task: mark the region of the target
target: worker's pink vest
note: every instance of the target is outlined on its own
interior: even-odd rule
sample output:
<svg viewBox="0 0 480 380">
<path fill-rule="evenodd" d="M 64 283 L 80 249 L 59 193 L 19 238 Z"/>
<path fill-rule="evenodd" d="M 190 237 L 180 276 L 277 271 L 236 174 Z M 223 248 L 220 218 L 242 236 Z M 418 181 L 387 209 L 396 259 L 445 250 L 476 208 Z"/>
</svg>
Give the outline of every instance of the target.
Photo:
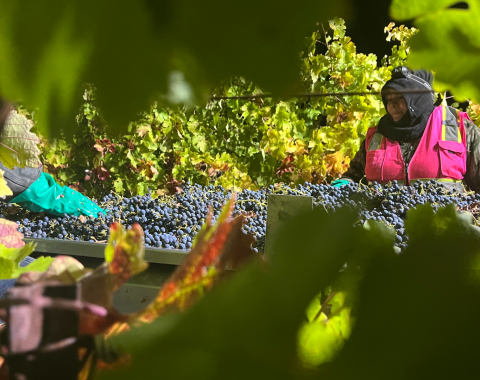
<svg viewBox="0 0 480 380">
<path fill-rule="evenodd" d="M 446 181 L 462 180 L 466 172 L 466 137 L 464 123 L 465 118 L 469 119 L 466 113 L 447 106 L 439 106 L 434 109 L 427 123 L 425 131 L 408 167 L 408 181 L 419 179 L 442 179 Z M 366 140 L 366 148 L 367 154 L 365 172 L 367 180 L 371 182 L 385 183 L 394 180 L 405 181 L 405 165 L 399 143 L 385 137 L 376 131 L 376 126 L 368 130 Z"/>
</svg>

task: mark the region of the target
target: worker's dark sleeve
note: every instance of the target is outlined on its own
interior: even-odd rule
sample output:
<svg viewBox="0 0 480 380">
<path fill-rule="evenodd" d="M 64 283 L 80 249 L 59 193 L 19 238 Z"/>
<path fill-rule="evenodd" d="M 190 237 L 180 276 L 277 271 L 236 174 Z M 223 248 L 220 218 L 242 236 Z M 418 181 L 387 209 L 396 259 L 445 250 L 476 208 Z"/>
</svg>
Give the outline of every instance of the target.
<svg viewBox="0 0 480 380">
<path fill-rule="evenodd" d="M 349 169 L 343 174 L 342 179 L 349 180 L 356 182 L 360 182 L 365 175 L 366 155 L 365 140 L 363 140 L 360 146 L 359 150 L 351 161 Z"/>
<path fill-rule="evenodd" d="M 474 124 L 468 120 L 464 120 L 466 130 L 467 148 L 467 166 L 466 173 L 464 179 L 469 189 L 476 192 L 480 192 L 480 129 Z"/>
<path fill-rule="evenodd" d="M 43 170 L 43 166 L 36 168 L 27 167 L 23 168 L 17 167 L 15 166 L 12 170 L 5 166 L 0 161 L 0 170 L 4 171 L 3 176 L 8 186 L 12 191 L 13 195 L 4 197 L 6 198 L 1 201 L 8 202 L 20 194 L 24 191 L 36 181 L 40 176 Z"/>
</svg>

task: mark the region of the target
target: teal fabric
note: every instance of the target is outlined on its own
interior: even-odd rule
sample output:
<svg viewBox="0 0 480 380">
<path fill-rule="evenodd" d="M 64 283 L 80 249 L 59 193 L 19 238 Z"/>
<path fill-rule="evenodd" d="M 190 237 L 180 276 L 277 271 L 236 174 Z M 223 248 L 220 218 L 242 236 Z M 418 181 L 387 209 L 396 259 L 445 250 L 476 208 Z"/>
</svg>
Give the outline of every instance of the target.
<svg viewBox="0 0 480 380">
<path fill-rule="evenodd" d="M 330 185 L 334 187 L 341 187 L 350 183 L 351 181 L 339 179 L 334 181 L 330 184 Z"/>
<path fill-rule="evenodd" d="M 39 178 L 23 192 L 13 199 L 8 203 L 15 203 L 28 210 L 35 212 L 44 212 L 52 215 L 63 216 L 63 214 L 80 216 L 81 215 L 97 217 L 99 213 L 104 213 L 106 212 L 89 199 L 80 193 L 66 186 L 61 186 L 55 182 L 54 178 L 50 174 L 42 172 Z"/>
</svg>

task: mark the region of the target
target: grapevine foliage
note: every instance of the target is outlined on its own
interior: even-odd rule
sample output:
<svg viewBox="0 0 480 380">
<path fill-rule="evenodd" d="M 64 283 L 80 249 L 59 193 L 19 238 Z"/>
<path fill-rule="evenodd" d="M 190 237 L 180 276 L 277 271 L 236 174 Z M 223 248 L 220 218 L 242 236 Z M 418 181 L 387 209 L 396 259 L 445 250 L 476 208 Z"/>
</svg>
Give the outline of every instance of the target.
<svg viewBox="0 0 480 380">
<path fill-rule="evenodd" d="M 79 126 L 72 143 L 64 139 L 57 139 L 50 143 L 44 138 L 43 161 L 46 168 L 60 183 L 86 190 L 89 195 L 98 197 L 112 190 L 129 195 L 144 195 L 148 188 L 175 192 L 183 180 L 205 185 L 214 184 L 237 189 L 249 188 L 254 189 L 274 183 L 283 182 L 296 184 L 306 182 L 321 183 L 341 175 L 347 168 L 368 128 L 375 124 L 385 111 L 379 96 L 359 96 L 281 99 L 276 98 L 212 100 L 203 107 L 165 108 L 156 103 L 136 121 L 129 124 L 127 134 L 119 138 L 111 134 L 98 108 L 95 87 L 88 85 L 84 95 L 85 102 L 77 119 Z M 387 29 L 388 39 L 400 42 L 392 49 L 392 55 L 383 59 L 381 67 L 377 65 L 377 57 L 356 52 L 355 45 L 347 35 L 344 20 L 335 19 L 328 24 L 329 32 L 318 30 L 305 39 L 305 48 L 301 55 L 301 74 L 297 92 L 363 92 L 378 91 L 389 78 L 392 68 L 403 63 L 408 53 L 407 40 L 416 30 L 390 25 Z M 260 88 L 244 78 L 235 78 L 214 90 L 212 95 L 236 96 L 261 92 Z"/>
</svg>

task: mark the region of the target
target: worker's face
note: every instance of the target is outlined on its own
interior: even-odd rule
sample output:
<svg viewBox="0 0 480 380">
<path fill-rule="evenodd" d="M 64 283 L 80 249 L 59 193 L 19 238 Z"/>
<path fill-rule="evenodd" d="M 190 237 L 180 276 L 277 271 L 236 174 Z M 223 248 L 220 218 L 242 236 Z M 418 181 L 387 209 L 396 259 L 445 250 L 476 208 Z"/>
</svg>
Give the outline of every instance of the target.
<svg viewBox="0 0 480 380">
<path fill-rule="evenodd" d="M 405 100 L 401 94 L 396 91 L 392 89 L 388 89 L 385 96 L 387 101 L 387 111 L 392 117 L 395 122 L 399 121 L 404 115 L 407 111 L 407 106 Z"/>
</svg>

